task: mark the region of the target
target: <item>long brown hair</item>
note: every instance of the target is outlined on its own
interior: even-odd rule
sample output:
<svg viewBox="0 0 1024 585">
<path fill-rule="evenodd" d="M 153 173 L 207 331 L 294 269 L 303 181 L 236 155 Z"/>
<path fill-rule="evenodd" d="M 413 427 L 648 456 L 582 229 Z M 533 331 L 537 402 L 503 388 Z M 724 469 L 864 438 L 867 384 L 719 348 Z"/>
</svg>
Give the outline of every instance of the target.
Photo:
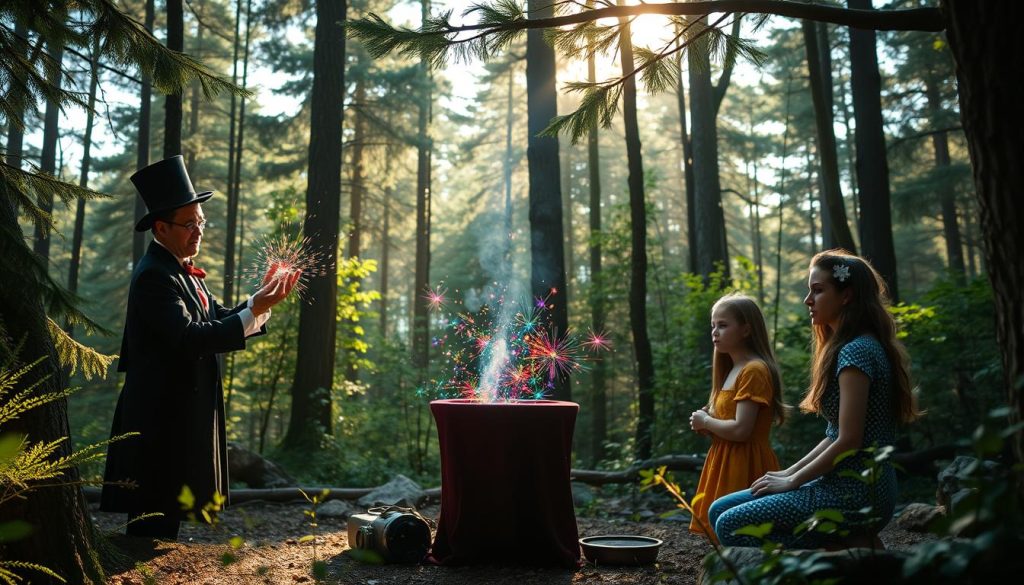
<svg viewBox="0 0 1024 585">
<path fill-rule="evenodd" d="M 820 412 L 822 397 L 834 371 L 841 348 L 855 338 L 869 333 L 879 341 L 889 360 L 894 386 L 892 394 L 892 406 L 898 420 L 904 423 L 909 422 L 918 416 L 909 375 L 909 358 L 903 345 L 897 338 L 897 326 L 888 309 L 890 302 L 886 285 L 880 274 L 865 260 L 842 249 L 834 249 L 818 253 L 811 261 L 809 269 L 819 268 L 829 279 L 838 292 L 851 291 L 850 301 L 841 307 L 836 331 L 824 324 L 813 325 L 813 357 L 809 390 L 799 406 L 805 412 Z M 837 273 L 845 275 L 841 281 L 835 277 Z"/>
<path fill-rule="evenodd" d="M 731 293 L 719 299 L 712 308 L 712 316 L 717 311 L 725 311 L 740 325 L 747 325 L 750 329 L 750 333 L 746 340 L 748 349 L 767 366 L 770 374 L 772 387 L 772 414 L 778 425 L 784 423 L 786 406 L 783 401 L 781 376 L 775 355 L 769 340 L 763 314 L 755 301 L 748 296 L 738 293 Z M 709 399 L 709 406 L 713 406 L 726 378 L 734 365 L 731 355 L 715 351 L 713 355 L 712 374 L 712 389 Z"/>
</svg>

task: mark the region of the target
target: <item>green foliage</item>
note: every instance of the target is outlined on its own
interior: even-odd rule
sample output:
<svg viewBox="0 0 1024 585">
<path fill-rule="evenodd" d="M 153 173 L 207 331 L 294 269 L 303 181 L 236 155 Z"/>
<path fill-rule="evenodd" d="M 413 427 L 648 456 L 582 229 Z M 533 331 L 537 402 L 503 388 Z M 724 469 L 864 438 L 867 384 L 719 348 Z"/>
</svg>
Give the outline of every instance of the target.
<svg viewBox="0 0 1024 585">
<path fill-rule="evenodd" d="M 47 376 L 26 385 L 22 381 L 35 367 L 44 362 L 44 357 L 15 370 L 7 365 L 0 367 L 0 507 L 12 500 L 25 498 L 29 492 L 43 487 L 67 484 L 66 473 L 87 462 L 103 459 L 108 443 L 138 434 L 130 433 L 68 453 L 66 446 L 67 436 L 51 441 L 30 443 L 27 435 L 7 432 L 4 426 L 26 412 L 52 402 L 65 399 L 75 390 L 71 389 L 57 392 L 37 392 L 46 382 Z M 29 570 L 39 572 L 64 582 L 63 578 L 45 566 L 13 560 L 0 559 L 0 582 L 11 584 L 22 582 L 23 578 L 14 571 Z M 21 539 L 31 534 L 32 526 L 21 520 L 0 522 L 0 544 Z"/>
<path fill-rule="evenodd" d="M 375 313 L 367 310 L 371 304 L 381 298 L 380 292 L 373 290 L 363 290 L 364 282 L 377 268 L 377 261 L 372 259 L 364 260 L 357 258 L 343 258 L 338 260 L 337 275 L 338 286 L 336 319 L 339 324 L 339 344 L 343 351 L 344 358 L 350 367 L 357 369 L 366 369 L 372 367 L 372 362 L 365 357 L 370 347 L 366 340 L 366 331 L 362 324 L 362 319 L 375 317 Z"/>
<path fill-rule="evenodd" d="M 909 428 L 908 432 L 920 436 L 930 444 L 952 443 L 965 436 L 984 421 L 985 413 L 1006 402 L 1002 388 L 1002 370 L 992 317 L 994 310 L 990 287 L 986 279 L 975 279 L 965 285 L 958 285 L 952 278 L 939 281 L 913 304 L 902 304 L 891 309 L 900 327 L 902 339 L 911 357 L 912 379 L 918 389 L 918 400 L 926 415 Z"/>
</svg>

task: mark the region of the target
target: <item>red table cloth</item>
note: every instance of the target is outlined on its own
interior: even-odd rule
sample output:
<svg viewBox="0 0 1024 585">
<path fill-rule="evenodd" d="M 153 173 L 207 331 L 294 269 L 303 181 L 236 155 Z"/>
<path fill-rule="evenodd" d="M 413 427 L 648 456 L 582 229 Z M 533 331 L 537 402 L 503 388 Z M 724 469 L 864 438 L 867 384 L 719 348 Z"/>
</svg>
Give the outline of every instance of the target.
<svg viewBox="0 0 1024 585">
<path fill-rule="evenodd" d="M 505 403 L 482 403 L 470 400 L 435 400 L 429 405 L 437 424 L 441 458 L 442 484 L 440 517 L 429 560 L 444 565 L 490 562 L 576 567 L 581 560 L 570 482 L 570 459 L 574 426 L 579 407 L 576 403 L 557 401 L 528 401 Z"/>
</svg>

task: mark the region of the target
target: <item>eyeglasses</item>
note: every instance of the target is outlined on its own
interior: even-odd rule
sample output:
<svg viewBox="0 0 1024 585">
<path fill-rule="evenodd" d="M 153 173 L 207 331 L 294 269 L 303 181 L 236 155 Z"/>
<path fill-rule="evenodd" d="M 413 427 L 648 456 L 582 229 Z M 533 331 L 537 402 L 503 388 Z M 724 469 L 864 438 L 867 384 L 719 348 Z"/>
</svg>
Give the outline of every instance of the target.
<svg viewBox="0 0 1024 585">
<path fill-rule="evenodd" d="M 199 222 L 191 221 L 184 224 L 174 222 L 170 221 L 164 221 L 168 224 L 185 228 L 188 231 L 194 231 L 197 229 L 201 231 L 205 229 L 209 224 L 205 219 Z"/>
</svg>

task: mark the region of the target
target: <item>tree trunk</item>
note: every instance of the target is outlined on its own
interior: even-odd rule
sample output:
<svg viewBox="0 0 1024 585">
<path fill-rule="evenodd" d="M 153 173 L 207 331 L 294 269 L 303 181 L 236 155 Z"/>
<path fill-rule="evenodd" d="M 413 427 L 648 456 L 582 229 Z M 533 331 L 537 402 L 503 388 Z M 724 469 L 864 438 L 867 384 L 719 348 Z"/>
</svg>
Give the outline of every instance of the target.
<svg viewBox="0 0 1024 585">
<path fill-rule="evenodd" d="M 194 169 L 199 148 L 195 138 L 199 128 L 199 119 L 201 103 L 200 98 L 200 84 L 198 80 L 193 80 L 190 90 L 190 114 L 188 132 L 188 145 L 185 149 L 186 169 Z M 203 41 L 203 25 L 197 18 L 196 25 L 196 32 L 195 55 L 197 59 L 202 59 Z M 231 306 L 230 300 L 225 305 Z"/>
<path fill-rule="evenodd" d="M 24 145 L 24 129 L 23 125 L 25 121 L 24 112 L 19 110 L 15 116 L 8 120 L 7 147 L 4 157 L 6 164 L 19 169 L 23 166 L 22 162 Z M 15 36 L 21 39 L 27 39 L 29 34 L 27 27 L 22 19 L 17 19 L 15 23 L 15 28 L 14 32 Z"/>
<path fill-rule="evenodd" d="M 588 134 L 589 208 L 590 232 L 589 244 L 590 260 L 590 295 L 592 327 L 597 334 L 604 334 L 606 316 L 604 303 L 605 293 L 602 274 L 601 215 L 601 196 L 600 159 L 598 125 L 594 119 Z M 603 356 L 596 356 L 591 372 L 591 446 L 592 464 L 596 464 L 605 459 L 605 443 L 607 439 L 607 414 L 606 391 L 607 365 Z M 596 82 L 596 65 L 594 55 L 588 57 L 588 80 L 592 83 Z"/>
<path fill-rule="evenodd" d="M 165 114 L 163 159 L 182 154 L 182 128 L 183 114 L 181 93 L 172 93 L 165 96 Z M 166 0 L 167 22 L 167 47 L 173 50 L 181 52 L 184 50 L 184 29 L 183 4 L 182 0 Z"/>
<path fill-rule="evenodd" d="M 88 98 L 88 106 L 86 122 L 83 139 L 83 151 L 79 185 L 84 188 L 88 186 L 91 160 L 91 153 L 92 135 L 94 120 L 94 111 L 99 74 L 100 46 L 98 36 L 94 41 L 91 53 L 92 57 Z M 73 231 L 72 248 L 68 279 L 68 289 L 75 295 L 78 291 L 78 279 L 80 270 L 82 245 L 84 233 L 85 210 L 86 200 L 78 199 L 76 203 L 76 211 Z M 73 336 L 73 324 L 67 323 L 66 328 L 69 335 Z"/>
<path fill-rule="evenodd" d="M 966 272 L 958 220 L 955 189 L 951 181 L 943 180 L 940 185 L 939 192 L 943 225 L 943 232 L 946 245 L 948 267 L 951 274 L 958 283 L 963 284 Z M 940 172 L 947 170 L 950 165 L 950 157 L 947 131 L 940 131 L 932 135 L 936 169 Z M 925 91 L 928 102 L 930 116 L 933 121 L 938 119 L 942 108 L 938 85 L 931 72 L 927 72 L 925 79 Z M 932 127 L 938 127 L 933 122 Z"/>
<path fill-rule="evenodd" d="M 343 111 L 345 35 L 339 23 L 345 20 L 347 1 L 319 0 L 315 7 L 317 20 L 314 45 L 310 140 L 307 175 L 306 212 L 303 229 L 304 235 L 310 239 L 310 248 L 324 252 L 327 271 L 308 280 L 308 293 L 313 302 L 301 304 L 295 376 L 291 391 L 292 405 L 289 428 L 282 445 L 292 451 L 319 450 L 321 437 L 332 432 L 331 396 L 335 359 L 336 335 L 337 262 L 341 185 L 342 147 L 342 117 Z"/>
<path fill-rule="evenodd" d="M 568 328 L 568 299 L 564 261 L 564 239 L 562 217 L 558 138 L 538 135 L 557 114 L 556 68 L 554 50 L 544 39 L 544 31 L 535 29 L 527 31 L 527 95 L 528 121 L 529 213 L 531 240 L 531 292 L 534 298 L 549 298 L 550 331 L 553 335 L 564 336 Z M 529 0 L 528 7 L 531 17 L 542 18 L 553 16 L 553 5 L 543 0 Z M 567 377 L 557 379 L 551 398 L 558 400 L 571 400 L 571 389 Z"/>
<path fill-rule="evenodd" d="M 358 258 L 361 252 L 360 245 L 362 226 L 362 208 L 364 193 L 364 170 L 363 155 L 366 137 L 366 121 L 365 116 L 360 110 L 366 106 L 365 78 L 361 77 L 356 83 L 354 101 L 352 107 L 355 120 L 354 138 L 352 144 L 350 206 L 350 230 L 348 236 L 348 258 Z"/>
<path fill-rule="evenodd" d="M 823 244 L 826 249 L 842 247 L 856 254 L 856 249 L 847 219 L 841 188 L 835 135 L 833 127 L 833 118 L 831 104 L 831 71 L 824 69 L 820 59 L 822 49 L 819 45 L 819 34 L 816 29 L 825 25 L 807 20 L 802 21 L 809 77 L 809 83 L 814 109 L 818 156 L 820 162 L 821 216 Z M 817 245 L 812 241 L 812 249 Z M 825 91 L 826 85 L 830 91 Z"/>
<path fill-rule="evenodd" d="M 505 249 L 503 256 L 504 262 L 510 262 L 511 253 L 513 208 L 512 200 L 513 150 L 513 127 L 515 119 L 514 112 L 514 85 L 515 67 L 511 63 L 508 70 L 508 80 L 506 114 L 506 131 L 505 152 L 503 170 L 505 200 L 504 207 L 505 237 L 504 241 Z"/>
<path fill-rule="evenodd" d="M 234 250 L 237 239 L 238 208 L 237 201 L 238 195 L 234 189 L 235 179 L 235 167 L 234 163 L 236 146 L 237 103 L 238 97 L 232 93 L 230 100 L 229 119 L 228 148 L 227 208 L 226 216 L 225 247 L 223 283 L 223 295 L 226 306 L 233 306 L 234 292 L 234 283 L 233 279 L 235 259 Z M 235 29 L 233 42 L 232 63 L 232 84 L 237 84 L 238 74 L 238 61 L 241 39 L 241 20 L 242 0 L 237 0 L 235 14 Z"/>
<path fill-rule="evenodd" d="M 711 81 L 708 35 L 703 35 L 692 43 L 688 50 L 690 91 L 691 139 L 693 157 L 694 193 L 693 209 L 696 249 L 696 272 L 705 278 L 720 267 L 724 277 L 728 280 L 730 270 L 725 242 L 724 216 L 721 203 L 721 191 L 718 162 L 715 91 Z M 706 348 L 710 354 L 710 342 Z"/>
<path fill-rule="evenodd" d="M 1019 299 L 1024 283 L 1024 264 L 1020 258 L 1020 231 L 1024 223 L 1024 206 L 1020 206 L 1019 197 L 1024 188 L 1024 166 L 1019 135 L 1024 119 L 1020 106 L 1024 101 L 1024 88 L 1019 79 L 1019 65 L 1024 54 L 1020 43 L 1022 23 L 1019 4 L 947 0 L 942 5 L 951 49 L 956 61 L 961 117 L 971 159 L 983 237 L 984 256 L 994 297 L 997 339 L 1001 354 L 1011 426 L 1024 420 L 1024 306 Z M 1017 464 L 1024 462 L 1023 432 L 1019 429 L 1009 438 Z M 1018 496 L 1024 501 L 1024 482 L 1019 482 Z"/>
<path fill-rule="evenodd" d="M 631 225 L 631 268 L 629 302 L 630 322 L 636 362 L 638 387 L 638 417 L 636 431 L 635 459 L 642 460 L 650 458 L 653 446 L 653 435 L 655 418 L 654 389 L 655 376 L 652 351 L 647 328 L 647 256 L 646 252 L 647 234 L 644 183 L 644 173 L 637 115 L 633 52 L 628 21 L 620 18 L 621 25 L 619 45 L 622 74 L 625 79 L 623 89 L 623 117 L 629 174 L 628 179 Z"/>
<path fill-rule="evenodd" d="M 696 240 L 696 219 L 694 198 L 696 190 L 694 184 L 693 159 L 692 144 L 687 126 L 686 89 L 682 69 L 682 54 L 681 52 L 678 62 L 679 69 L 677 91 L 677 97 L 680 125 L 684 174 L 685 202 L 687 221 L 687 242 L 689 263 L 688 268 L 690 272 L 695 273 L 698 271 L 696 254 L 698 247 Z"/>
<path fill-rule="evenodd" d="M 16 499 L 0 507 L 0 518 L 11 519 L 20 518 L 32 525 L 34 531 L 26 538 L 0 545 L 0 558 L 43 565 L 58 573 L 69 583 L 91 583 L 102 581 L 102 570 L 98 563 L 93 544 L 93 528 L 80 487 L 74 483 L 80 479 L 76 468 L 61 477 L 61 485 L 31 490 L 24 500 Z M 16 369 L 41 357 L 46 358 L 6 396 L 12 396 L 38 382 L 32 395 L 63 390 L 65 378 L 50 336 L 41 299 L 36 295 L 24 295 L 21 286 L 0 286 L 0 320 L 8 332 L 16 335 L 21 344 L 17 362 L 10 365 Z M 46 443 L 70 436 L 66 398 L 30 410 L 4 425 L 4 433 L 27 433 L 30 443 Z M 0 181 L 0 229 L 21 235 L 11 194 L 6 192 L 10 185 Z M 22 281 L 26 275 L 1 271 L 0 282 L 11 283 Z M 72 441 L 68 439 L 58 448 L 53 457 L 65 457 L 70 455 Z M 45 584 L 58 582 L 31 571 L 32 583 Z M 7 397 L 2 397 L 0 406 L 6 403 Z M 0 263 L 0 270 L 9 264 Z"/>
<path fill-rule="evenodd" d="M 891 215 L 889 175 L 881 106 L 881 82 L 878 67 L 875 31 L 849 28 L 852 96 L 855 120 L 856 164 L 861 206 L 860 240 L 863 254 L 881 274 L 889 288 L 890 297 L 895 303 L 899 298 Z M 871 0 L 848 0 L 849 8 L 871 10 Z"/>
<path fill-rule="evenodd" d="M 236 223 L 240 224 L 243 220 L 239 219 L 239 211 L 241 200 L 241 179 L 242 161 L 244 153 L 244 136 L 247 100 L 244 97 L 240 98 L 237 126 L 238 130 L 236 141 L 232 149 L 234 156 L 233 164 L 232 183 L 229 188 L 233 194 L 231 198 L 229 211 L 236 219 Z M 250 54 L 252 0 L 247 0 L 246 11 L 246 25 L 243 58 L 242 86 L 246 87 Z M 241 238 L 235 238 L 233 234 L 226 252 L 226 257 L 235 257 L 234 250 L 236 243 L 241 247 Z M 233 302 L 239 287 L 238 277 L 233 279 L 227 288 L 232 294 L 230 306 Z M 225 268 L 226 275 L 233 274 L 237 276 L 238 269 L 232 264 L 230 272 Z M 241 252 L 239 248 L 239 258 Z"/>
<path fill-rule="evenodd" d="M 414 365 L 420 372 L 420 376 L 425 376 L 429 353 L 429 311 L 428 300 L 423 294 L 429 287 L 430 249 L 430 204 L 431 200 L 430 181 L 431 151 L 432 146 L 429 131 L 432 93 L 428 62 L 424 59 L 420 59 L 421 83 L 418 105 L 416 216 L 416 243 L 413 300 L 412 352 Z M 429 0 L 421 0 L 421 21 L 425 23 L 429 15 Z"/>
<path fill-rule="evenodd" d="M 40 166 L 41 171 L 52 176 L 57 176 L 58 172 L 56 161 L 56 154 L 59 137 L 59 127 L 60 105 L 52 101 L 47 101 L 44 116 L 44 127 Z M 34 229 L 34 252 L 48 262 L 51 239 L 51 235 L 45 231 L 37 224 Z M 50 83 L 59 88 L 62 83 L 61 75 L 64 50 L 64 46 L 50 46 L 54 61 L 58 64 L 58 71 L 49 78 Z M 53 212 L 53 199 L 52 195 L 38 199 L 38 205 L 41 210 L 49 214 Z"/>
<path fill-rule="evenodd" d="M 389 283 L 388 279 L 390 258 L 390 209 L 392 193 L 392 188 L 389 183 L 384 189 L 382 230 L 381 241 L 381 254 L 379 274 L 380 282 L 380 308 L 379 312 L 380 326 L 380 332 L 382 339 L 387 339 L 388 301 Z M 390 176 L 390 156 L 386 160 L 385 176 Z"/>
<path fill-rule="evenodd" d="M 151 119 L 152 86 L 148 77 L 143 74 L 141 84 L 139 122 L 137 137 L 137 147 L 136 170 L 139 170 L 149 165 L 150 157 L 150 141 Z M 132 266 L 136 266 L 144 254 L 147 241 L 146 232 L 133 231 L 132 242 Z M 155 15 L 154 0 L 146 0 L 145 9 L 145 27 L 147 31 L 152 31 L 154 25 Z M 136 194 L 134 198 L 134 226 L 147 212 L 144 201 Z"/>
</svg>

